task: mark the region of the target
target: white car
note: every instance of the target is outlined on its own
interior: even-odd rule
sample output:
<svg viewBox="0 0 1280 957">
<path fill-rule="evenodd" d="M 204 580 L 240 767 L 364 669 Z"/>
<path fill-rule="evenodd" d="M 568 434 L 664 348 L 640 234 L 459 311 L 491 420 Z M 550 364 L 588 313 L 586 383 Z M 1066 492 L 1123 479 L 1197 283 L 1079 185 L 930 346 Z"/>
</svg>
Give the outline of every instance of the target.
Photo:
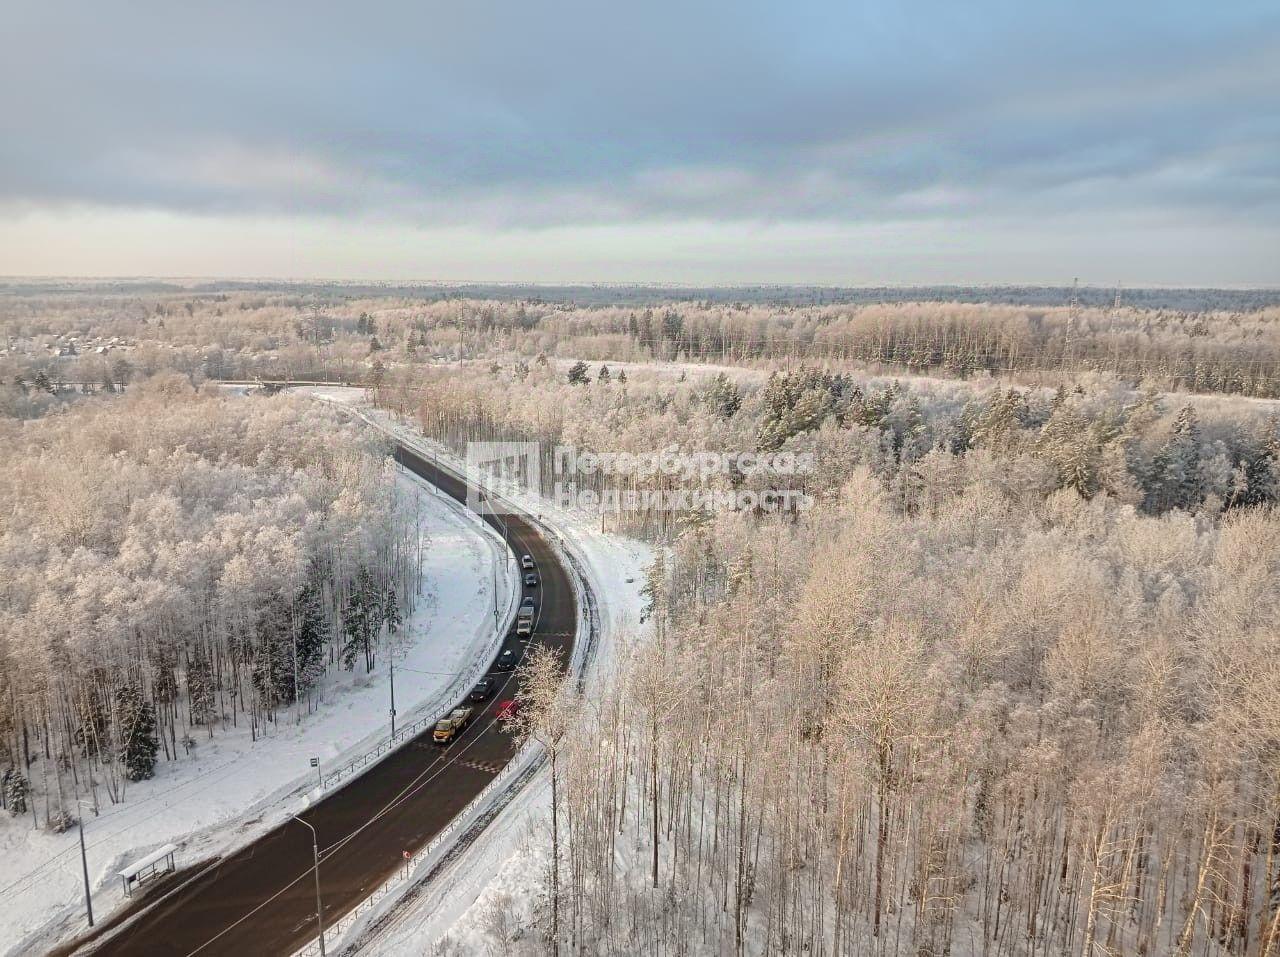
<svg viewBox="0 0 1280 957">
<path fill-rule="evenodd" d="M 532 570 L 536 567 L 531 556 L 526 554 L 521 558 L 521 567 L 525 570 Z"/>
</svg>

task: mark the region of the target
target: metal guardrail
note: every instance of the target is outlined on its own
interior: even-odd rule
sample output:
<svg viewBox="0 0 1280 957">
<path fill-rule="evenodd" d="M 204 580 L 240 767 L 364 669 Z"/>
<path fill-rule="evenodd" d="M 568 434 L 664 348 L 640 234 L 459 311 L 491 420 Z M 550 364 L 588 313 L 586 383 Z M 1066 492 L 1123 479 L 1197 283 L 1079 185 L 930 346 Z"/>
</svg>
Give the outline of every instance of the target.
<svg viewBox="0 0 1280 957">
<path fill-rule="evenodd" d="M 352 926 L 397 888 L 412 882 L 414 870 L 461 828 L 470 825 L 469 817 L 500 788 L 507 787 L 515 775 L 527 771 L 533 759 L 542 760 L 541 749 L 531 744 L 510 760 L 495 777 L 439 832 L 423 847 L 409 857 L 397 871 L 331 926 L 326 926 L 323 937 L 326 949 L 340 942 Z M 580 688 L 585 678 L 586 666 L 593 652 L 600 627 L 599 610 L 580 563 L 559 532 L 528 515 L 555 544 L 565 562 L 571 569 L 579 604 L 580 628 L 583 640 L 576 643 L 572 662 Z M 290 957 L 319 957 L 321 950 L 318 936 L 294 952 Z M 341 769 L 335 774 L 349 774 L 349 770 Z"/>
<path fill-rule="evenodd" d="M 446 716 L 459 705 L 455 703 L 425 716 L 398 730 L 395 735 L 383 741 L 368 751 L 350 760 L 347 765 L 321 777 L 321 789 L 326 792 L 391 752 L 408 739 L 414 737 Z M 448 702 L 458 700 L 459 691 L 476 683 L 481 675 L 487 673 L 492 663 L 492 657 L 487 652 L 471 662 L 465 671 L 459 673 L 441 693 L 441 697 Z M 503 629 L 497 635 L 493 645 L 500 645 L 510 628 L 520 590 L 518 576 L 510 583 L 512 587 Z M 510 550 L 509 545 L 504 544 L 504 548 Z"/>
</svg>

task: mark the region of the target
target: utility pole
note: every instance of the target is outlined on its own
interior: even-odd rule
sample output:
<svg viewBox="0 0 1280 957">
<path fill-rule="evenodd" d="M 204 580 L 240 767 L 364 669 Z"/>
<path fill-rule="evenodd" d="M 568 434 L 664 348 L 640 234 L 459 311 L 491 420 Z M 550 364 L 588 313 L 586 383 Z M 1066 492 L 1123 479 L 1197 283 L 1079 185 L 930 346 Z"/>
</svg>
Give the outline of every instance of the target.
<svg viewBox="0 0 1280 957">
<path fill-rule="evenodd" d="M 307 827 L 312 832 L 313 856 L 317 918 L 317 922 L 319 930 L 319 945 L 321 957 L 325 957 L 325 944 L 319 874 L 318 839 L 315 828 L 297 815 L 292 815 L 293 819 Z"/>
<path fill-rule="evenodd" d="M 82 814 L 77 814 L 77 820 L 82 863 L 82 867 L 85 901 L 89 928 L 94 926 L 89 877 L 87 867 L 87 859 L 83 826 Z M 80 804 L 81 811 L 85 805 Z"/>
</svg>

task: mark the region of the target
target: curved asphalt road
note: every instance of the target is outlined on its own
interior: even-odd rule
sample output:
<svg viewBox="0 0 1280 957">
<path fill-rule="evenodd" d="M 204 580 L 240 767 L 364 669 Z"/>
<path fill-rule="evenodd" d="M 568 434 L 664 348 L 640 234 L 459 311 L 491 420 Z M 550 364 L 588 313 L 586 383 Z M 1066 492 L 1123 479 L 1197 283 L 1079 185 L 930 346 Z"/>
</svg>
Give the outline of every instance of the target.
<svg viewBox="0 0 1280 957">
<path fill-rule="evenodd" d="M 513 696 L 518 678 L 504 673 L 495 673 L 505 684 L 482 708 L 477 718 L 457 740 L 443 750 L 430 742 L 430 731 L 409 742 L 301 815 L 319 832 L 321 889 L 326 927 L 352 908 L 397 868 L 403 850 L 418 850 L 455 817 L 515 753 L 512 737 L 492 718 L 498 700 Z M 311 832 L 292 820 L 213 865 L 195 868 L 172 890 L 158 888 L 146 899 L 115 915 L 97 931 L 103 935 L 136 913 L 137 917 L 113 935 L 89 945 L 94 955 L 288 955 L 316 935 Z M 517 556 L 530 553 L 537 564 L 541 586 L 531 590 L 540 605 L 533 640 L 559 649 L 566 664 L 571 656 L 577 620 L 574 592 L 567 573 L 535 527 L 518 515 L 505 516 L 510 543 Z M 396 460 L 460 501 L 466 493 L 463 483 L 402 446 L 396 446 Z M 503 646 L 522 650 L 524 645 L 511 633 Z M 485 517 L 496 528 L 502 528 L 497 518 Z"/>
</svg>

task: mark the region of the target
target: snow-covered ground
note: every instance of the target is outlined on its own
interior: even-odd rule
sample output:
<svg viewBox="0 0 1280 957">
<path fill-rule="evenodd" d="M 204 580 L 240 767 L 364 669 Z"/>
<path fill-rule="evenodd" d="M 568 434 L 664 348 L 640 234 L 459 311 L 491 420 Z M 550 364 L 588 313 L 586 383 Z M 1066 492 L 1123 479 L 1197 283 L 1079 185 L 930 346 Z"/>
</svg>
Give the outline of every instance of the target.
<svg viewBox="0 0 1280 957">
<path fill-rule="evenodd" d="M 130 785 L 124 803 L 85 812 L 85 835 L 96 916 L 99 920 L 123 899 L 116 871 L 163 843 L 179 843 L 178 863 L 182 867 L 248 842 L 300 808 L 315 789 L 316 772 L 308 762 L 315 755 L 326 772 L 367 751 L 387 736 L 389 697 L 385 664 L 381 662 L 372 674 L 340 672 L 327 678 L 318 708 L 295 725 L 292 710 L 254 742 L 246 725 L 217 731 L 212 739 L 197 735 L 197 747 L 188 758 L 159 764 L 154 779 Z M 397 656 L 396 692 L 398 720 L 405 724 L 444 705 L 454 677 L 496 646 L 494 619 L 496 577 L 501 625 L 517 590 L 515 561 L 506 562 L 503 541 L 466 510 L 405 471 L 397 473 L 401 500 L 421 517 L 423 572 L 413 614 L 408 618 L 404 654 Z M 59 937 L 83 929 L 85 923 L 78 842 L 75 830 L 59 835 L 32 829 L 28 818 L 0 817 L 0 951 L 13 955 L 39 952 Z"/>
<path fill-rule="evenodd" d="M 492 941 L 487 926 L 503 897 L 528 900 L 545 859 L 542 841 L 526 839 L 545 825 L 549 806 L 549 779 L 545 768 L 489 825 L 467 849 L 444 868 L 416 898 L 360 941 L 360 952 L 381 955 L 421 955 L 446 936 L 463 953 L 485 953 Z M 558 507 L 537 495 L 510 495 L 522 509 L 541 515 L 542 523 L 559 534 L 567 551 L 577 560 L 597 599 L 600 621 L 598 644 L 587 674 L 587 696 L 615 662 L 620 641 L 639 632 L 644 600 L 640 592 L 653 557 L 652 548 L 634 539 L 600 532 L 597 516 Z M 462 462 L 448 449 L 423 437 L 414 424 L 398 421 L 393 415 L 364 407 L 361 389 L 313 388 L 306 391 L 324 399 L 360 407 L 359 411 L 406 442 L 430 449 L 441 462 L 462 469 Z"/>
<path fill-rule="evenodd" d="M 818 360 L 813 366 L 845 372 L 865 389 L 883 389 L 896 382 L 914 388 L 936 392 L 940 390 L 964 390 L 981 393 L 991 390 L 1012 388 L 1038 390 L 1045 394 L 1053 394 L 1058 384 L 1053 372 L 1029 370 L 1012 376 L 981 372 L 965 379 L 887 369 L 872 370 L 855 363 L 824 363 Z M 589 368 L 589 378 L 594 381 L 601 365 L 607 365 L 613 377 L 624 370 L 630 378 L 678 379 L 681 375 L 696 382 L 722 373 L 733 381 L 759 383 L 767 380 L 773 368 L 802 368 L 806 363 L 759 362 L 734 365 L 684 361 L 619 361 L 584 360 Z M 1165 401 L 1176 406 L 1190 403 L 1203 410 L 1221 409 L 1230 412 L 1250 409 L 1270 413 L 1280 410 L 1280 400 L 1228 394 L 1161 391 Z M 1082 373 L 1080 379 L 1093 382 L 1095 388 L 1109 389 L 1135 400 L 1143 390 L 1130 388 L 1100 373 Z M 564 374 L 578 360 L 573 358 L 555 358 L 550 360 L 555 369 Z"/>
</svg>

